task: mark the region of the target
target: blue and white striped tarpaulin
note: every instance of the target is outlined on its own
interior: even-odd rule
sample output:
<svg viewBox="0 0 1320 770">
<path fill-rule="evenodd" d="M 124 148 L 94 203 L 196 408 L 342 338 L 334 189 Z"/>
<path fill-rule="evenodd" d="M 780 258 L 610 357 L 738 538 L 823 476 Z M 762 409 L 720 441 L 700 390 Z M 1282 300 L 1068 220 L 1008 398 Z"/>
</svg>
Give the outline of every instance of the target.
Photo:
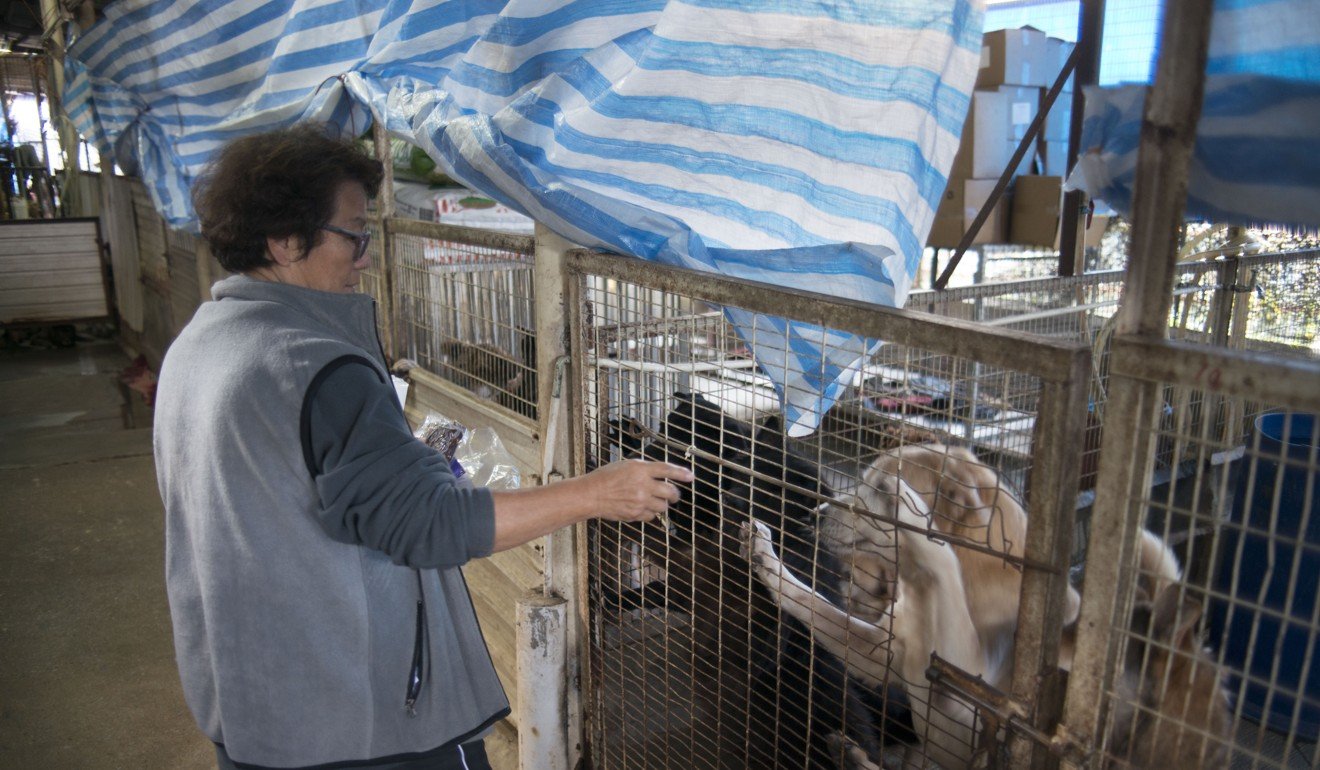
<svg viewBox="0 0 1320 770">
<path fill-rule="evenodd" d="M 1188 179 L 1187 217 L 1219 223 L 1248 225 L 1270 223 L 1302 227 L 1320 226 L 1320 85 L 1320 4 L 1313 0 L 1216 0 L 1202 113 Z M 1126 216 L 1131 210 L 1146 86 L 1134 85 L 1115 88 L 1087 88 L 1080 160 L 1068 184 L 1083 189 Z"/>
<path fill-rule="evenodd" d="M 66 104 L 82 134 L 137 168 L 171 226 L 194 224 L 187 189 L 219 144 L 232 137 L 303 120 L 328 121 L 358 133 L 382 116 L 390 134 L 420 145 L 451 176 L 585 246 L 893 307 L 905 301 L 957 147 L 979 60 L 983 0 L 875 0 L 864 2 L 701 0 L 541 0 L 481 1 L 289 0 L 261 3 L 208 0 L 121 0 L 71 46 Z M 785 402 L 786 419 L 796 436 L 813 430 L 866 353 L 864 341 L 799 324 L 730 314 Z"/>
</svg>

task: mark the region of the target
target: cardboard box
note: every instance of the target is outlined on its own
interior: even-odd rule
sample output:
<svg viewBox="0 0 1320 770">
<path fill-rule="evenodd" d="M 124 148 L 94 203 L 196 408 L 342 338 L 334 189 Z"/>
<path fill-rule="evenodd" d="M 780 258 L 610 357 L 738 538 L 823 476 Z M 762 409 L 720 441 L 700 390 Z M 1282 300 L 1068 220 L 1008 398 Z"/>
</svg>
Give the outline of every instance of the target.
<svg viewBox="0 0 1320 770">
<path fill-rule="evenodd" d="M 1047 88 L 1051 86 L 1062 70 L 1072 52 L 1075 47 L 1073 43 L 1049 36 L 1045 41 L 1046 52 L 1044 58 L 1048 71 L 1043 85 Z M 1064 88 L 1065 91 L 1072 91 L 1075 77 L 1071 75 Z"/>
<path fill-rule="evenodd" d="M 1091 248 L 1099 248 L 1101 244 L 1102 238 L 1109 223 L 1110 217 L 1103 215 L 1094 215 L 1091 219 L 1090 227 L 1085 230 L 1083 239 L 1084 247 Z"/>
<path fill-rule="evenodd" d="M 963 130 L 960 147 L 949 178 L 997 178 L 1008 164 L 1020 140 L 1034 117 L 1039 97 L 1039 88 L 1008 87 L 974 92 L 968 117 Z M 1028 153 L 1023 159 L 1016 173 L 1028 173 L 1034 153 Z"/>
<path fill-rule="evenodd" d="M 938 206 L 926 246 L 937 248 L 953 248 L 957 246 L 965 231 L 963 225 L 964 180 L 959 178 L 951 178 Z"/>
<path fill-rule="evenodd" d="M 1058 69 L 1052 66 L 1054 62 L 1046 43 L 1047 37 L 1043 31 L 1030 27 L 1025 27 L 1018 29 L 998 30 L 984 34 L 980 65 L 975 88 L 982 89 L 992 88 L 1002 85 L 1048 86 L 1050 78 L 1057 76 Z"/>
<path fill-rule="evenodd" d="M 1049 176 L 1067 177 L 1067 163 L 1068 141 L 1062 141 L 1045 141 L 1040 147 L 1043 174 Z"/>
<path fill-rule="evenodd" d="M 1015 244 L 1034 245 L 1058 248 L 1060 216 L 1062 197 L 1061 178 L 1057 176 L 1028 176 L 1017 178 L 1011 207 L 1010 228 L 1010 241 Z"/>
<path fill-rule="evenodd" d="M 1068 91 L 1060 92 L 1055 102 L 1047 114 L 1043 128 L 1042 137 L 1044 141 L 1068 141 L 1071 124 L 1073 94 Z M 1042 106 L 1048 89 L 1043 88 L 1039 90 L 1039 102 Z"/>
<path fill-rule="evenodd" d="M 998 177 L 991 179 L 968 179 L 964 181 L 963 208 L 964 233 L 971 226 L 998 181 Z M 972 243 L 977 244 L 1007 242 L 1008 230 L 1008 218 L 1011 196 L 1007 193 L 998 201 Z"/>
<path fill-rule="evenodd" d="M 1041 89 L 1037 87 L 1002 86 L 997 89 L 998 93 L 1003 94 L 1007 100 L 1008 138 L 1014 142 L 1020 141 L 1026 134 L 1027 130 L 1037 114 L 1042 93 Z"/>
</svg>

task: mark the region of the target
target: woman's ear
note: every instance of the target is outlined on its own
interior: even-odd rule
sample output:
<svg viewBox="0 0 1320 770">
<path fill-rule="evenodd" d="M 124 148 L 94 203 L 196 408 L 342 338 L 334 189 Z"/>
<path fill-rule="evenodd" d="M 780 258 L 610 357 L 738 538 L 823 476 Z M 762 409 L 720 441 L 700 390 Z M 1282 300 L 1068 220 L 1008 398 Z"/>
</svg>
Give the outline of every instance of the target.
<svg viewBox="0 0 1320 770">
<path fill-rule="evenodd" d="M 278 265 L 287 266 L 301 259 L 303 254 L 301 239 L 293 235 L 281 237 L 267 237 L 267 249 L 270 256 Z"/>
</svg>

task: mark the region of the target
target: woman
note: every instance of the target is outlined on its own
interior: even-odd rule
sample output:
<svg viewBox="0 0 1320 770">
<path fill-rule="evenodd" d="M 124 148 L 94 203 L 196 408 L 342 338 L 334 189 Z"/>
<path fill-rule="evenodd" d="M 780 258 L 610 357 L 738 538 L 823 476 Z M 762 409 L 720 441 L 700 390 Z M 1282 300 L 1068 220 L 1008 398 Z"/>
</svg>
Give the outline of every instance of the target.
<svg viewBox="0 0 1320 770">
<path fill-rule="evenodd" d="M 167 518 L 167 584 L 184 694 L 203 732 L 216 743 L 220 767 L 487 767 L 479 737 L 509 709 L 480 632 L 460 567 L 468 560 L 513 547 L 583 519 L 649 520 L 680 497 L 672 481 L 691 481 L 689 471 L 661 463 L 625 461 L 552 486 L 509 492 L 459 488 L 442 456 L 413 438 L 389 378 L 376 330 L 373 299 L 354 292 L 368 261 L 367 201 L 379 187 L 382 168 L 348 142 L 329 138 L 321 128 L 305 126 L 241 138 L 222 149 L 193 192 L 203 232 L 220 264 L 235 275 L 220 282 L 170 348 L 160 374 L 154 427 L 156 465 Z"/>
</svg>

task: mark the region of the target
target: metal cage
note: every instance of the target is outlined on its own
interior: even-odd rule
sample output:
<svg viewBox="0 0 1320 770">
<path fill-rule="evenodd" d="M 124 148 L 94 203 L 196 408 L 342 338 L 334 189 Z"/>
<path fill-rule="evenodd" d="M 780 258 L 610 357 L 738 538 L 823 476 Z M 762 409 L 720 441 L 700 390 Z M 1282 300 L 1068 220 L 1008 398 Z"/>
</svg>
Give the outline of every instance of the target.
<svg viewBox="0 0 1320 770">
<path fill-rule="evenodd" d="M 1036 698 L 1038 673 L 1051 670 L 1058 641 L 1042 631 L 1068 611 L 1067 554 L 1088 369 L 1088 345 L 812 295 L 589 252 L 573 252 L 566 260 L 581 420 L 574 420 L 584 468 L 635 455 L 690 466 L 697 478 L 664 522 L 642 526 L 600 522 L 588 527 L 584 600 L 588 630 L 584 697 L 590 758 L 594 767 L 839 767 L 849 756 L 861 763 L 923 757 L 946 762 L 1015 751 L 1007 719 L 957 683 L 984 675 L 1028 704 Z M 860 364 L 842 400 L 810 439 L 788 439 L 779 423 L 777 393 L 720 308 L 784 317 L 829 340 L 851 333 L 880 346 Z M 917 576 L 930 560 L 955 560 L 989 576 L 982 585 L 1001 586 L 1010 630 L 1020 614 L 1035 620 L 1020 629 L 1006 665 L 991 665 L 942 638 L 932 648 L 951 661 L 937 683 L 927 677 L 928 653 L 894 662 L 888 657 L 924 645 L 899 618 L 956 606 L 916 600 L 885 607 L 894 576 L 913 593 L 925 590 Z M 787 572 L 812 589 L 824 614 L 802 616 L 748 557 L 757 521 Z M 869 601 L 875 614 L 864 635 L 854 637 L 825 621 L 840 605 L 864 614 Z M 938 572 L 944 590 L 966 592 L 957 565 Z M 969 477 L 940 473 L 959 462 Z M 752 332 L 762 352 L 772 338 Z"/>
<path fill-rule="evenodd" d="M 364 276 L 364 290 L 391 306 L 388 330 L 395 359 L 410 359 L 426 371 L 459 386 L 505 410 L 535 422 L 537 415 L 537 367 L 533 269 L 533 238 L 390 217 L 384 221 L 385 236 L 372 244 L 374 261 L 383 257 L 383 265 Z M 387 289 L 382 270 L 389 270 L 388 300 L 384 299 Z"/>
<path fill-rule="evenodd" d="M 1320 677 L 1312 661 L 1320 632 L 1320 607 L 1315 598 L 1320 569 L 1320 471 L 1314 422 L 1320 411 L 1320 365 L 1310 360 L 1178 342 L 1117 342 L 1110 376 L 1124 383 L 1124 405 L 1131 387 L 1146 418 L 1130 445 L 1150 449 L 1111 466 L 1101 479 L 1115 490 L 1132 490 L 1112 496 L 1129 525 L 1105 527 L 1093 543 L 1083 596 L 1095 580 L 1098 600 L 1111 609 L 1101 632 L 1080 644 L 1076 663 L 1082 674 L 1069 693 L 1069 724 L 1094 737 L 1084 742 L 1093 760 L 1106 767 L 1315 767 L 1320 760 L 1315 741 L 1320 722 Z M 1167 419 L 1169 393 L 1181 394 L 1183 406 Z M 1155 461 L 1159 456 L 1170 458 L 1164 473 Z"/>
</svg>

